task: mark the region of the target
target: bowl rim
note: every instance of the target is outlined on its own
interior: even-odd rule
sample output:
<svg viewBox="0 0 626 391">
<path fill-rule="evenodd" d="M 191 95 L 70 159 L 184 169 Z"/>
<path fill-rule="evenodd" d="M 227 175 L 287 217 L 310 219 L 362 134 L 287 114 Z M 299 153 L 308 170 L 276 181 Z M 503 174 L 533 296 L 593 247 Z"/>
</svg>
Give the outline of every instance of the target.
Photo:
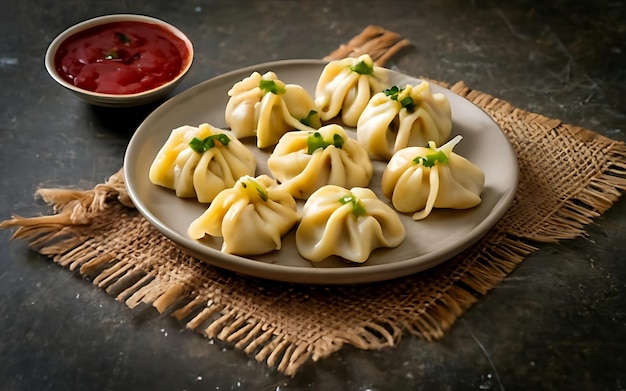
<svg viewBox="0 0 626 391">
<path fill-rule="evenodd" d="M 192 43 L 188 36 L 177 27 L 159 18 L 141 14 L 111 14 L 103 15 L 88 19 L 73 25 L 60 32 L 51 42 L 46 50 L 44 60 L 46 69 L 50 76 L 58 83 L 64 87 L 77 93 L 102 98 L 120 100 L 140 98 L 150 96 L 161 90 L 166 89 L 179 81 L 190 70 L 194 57 L 194 48 Z M 165 28 L 185 43 L 188 51 L 184 65 L 176 77 L 169 81 L 154 88 L 145 91 L 129 94 L 119 94 L 101 93 L 92 91 L 77 87 L 63 79 L 56 70 L 55 61 L 55 56 L 57 51 L 63 42 L 71 36 L 86 29 L 120 21 L 132 21 L 145 22 L 155 24 Z"/>
</svg>

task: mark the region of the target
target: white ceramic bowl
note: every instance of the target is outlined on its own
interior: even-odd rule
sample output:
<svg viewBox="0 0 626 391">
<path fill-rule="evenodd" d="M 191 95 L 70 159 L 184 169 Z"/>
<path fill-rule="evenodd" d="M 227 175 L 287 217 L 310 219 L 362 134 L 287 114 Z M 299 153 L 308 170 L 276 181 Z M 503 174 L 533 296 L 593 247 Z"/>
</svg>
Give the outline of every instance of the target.
<svg viewBox="0 0 626 391">
<path fill-rule="evenodd" d="M 147 104 L 163 98 L 178 85 L 191 67 L 194 54 L 193 45 L 187 36 L 177 28 L 159 19 L 143 15 L 125 14 L 115 14 L 102 16 L 87 20 L 70 27 L 57 36 L 50 44 L 45 55 L 45 66 L 51 77 L 61 85 L 88 103 L 99 106 L 112 107 L 129 107 Z M 160 26 L 171 32 L 185 43 L 188 51 L 188 57 L 183 59 L 183 65 L 179 74 L 173 79 L 153 89 L 131 94 L 118 94 L 98 93 L 80 88 L 65 80 L 58 72 L 55 65 L 55 57 L 58 50 L 66 39 L 84 30 L 97 26 L 109 23 L 131 21 L 152 23 Z"/>
</svg>

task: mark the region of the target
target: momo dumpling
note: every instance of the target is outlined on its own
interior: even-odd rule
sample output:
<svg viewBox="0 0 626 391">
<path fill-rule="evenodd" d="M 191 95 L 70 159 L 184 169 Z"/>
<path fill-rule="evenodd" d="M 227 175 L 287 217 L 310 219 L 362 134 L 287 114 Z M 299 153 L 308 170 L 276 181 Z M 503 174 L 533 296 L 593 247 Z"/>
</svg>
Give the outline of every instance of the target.
<svg viewBox="0 0 626 391">
<path fill-rule="evenodd" d="M 205 123 L 197 127 L 186 125 L 172 130 L 171 134 L 156 156 L 149 169 L 149 178 L 152 183 L 166 188 L 175 190 L 177 196 L 183 198 L 195 198 L 202 203 L 209 203 L 222 190 L 233 186 L 242 175 L 255 175 L 257 163 L 255 155 L 230 131 L 219 129 Z"/>
<path fill-rule="evenodd" d="M 324 67 L 316 85 L 315 96 L 315 102 L 320 111 L 322 121 L 330 120 L 340 115 L 343 122 L 346 126 L 355 127 L 360 116 L 371 97 L 376 93 L 381 91 L 387 87 L 387 69 L 374 65 L 372 58 L 367 53 L 356 58 L 349 57 L 344 59 L 331 61 Z"/>
<path fill-rule="evenodd" d="M 446 141 L 450 136 L 452 125 L 451 108 L 447 97 L 441 93 L 433 93 L 429 82 L 424 81 L 414 86 L 407 84 L 403 89 L 394 86 L 374 95 L 365 108 L 356 126 L 357 139 L 368 151 L 373 159 L 384 160 L 389 160 L 394 153 L 403 148 L 413 146 L 426 146 L 431 141 L 439 145 Z"/>
<path fill-rule="evenodd" d="M 189 236 L 194 239 L 201 239 L 206 235 L 223 238 L 222 252 L 241 255 L 255 255 L 264 254 L 281 248 L 282 238 L 298 221 L 299 217 L 295 199 L 287 192 L 277 187 L 276 181 L 265 174 L 257 177 L 245 176 L 239 179 L 234 187 L 221 191 L 205 212 L 191 223 L 188 229 Z"/>
<path fill-rule="evenodd" d="M 375 193 L 368 188 L 353 188 L 349 190 L 340 186 L 326 185 L 314 192 L 306 202 L 303 207 L 301 220 L 296 231 L 296 246 L 301 256 L 313 262 L 318 262 L 334 255 L 356 263 L 362 263 L 366 261 L 373 250 L 383 247 L 395 247 L 401 244 L 406 236 L 406 231 L 397 213 L 389 206 L 377 197 Z"/>
<path fill-rule="evenodd" d="M 383 195 L 390 199 L 395 209 L 404 213 L 413 213 L 413 219 L 420 220 L 428 216 L 433 208 L 467 209 L 478 205 L 481 201 L 481 193 L 484 187 L 485 177 L 483 171 L 477 166 L 465 158 L 452 151 L 455 145 L 461 140 L 462 136 L 457 136 L 439 148 L 433 142 L 429 142 L 429 147 L 409 147 L 402 149 L 394 154 L 383 172 L 382 181 L 382 189 Z"/>
<path fill-rule="evenodd" d="M 274 72 L 268 72 L 262 75 L 254 71 L 250 76 L 236 83 L 228 92 L 229 98 L 225 112 L 225 121 L 232 131 L 240 138 L 256 136 L 258 148 L 274 146 L 283 134 L 292 130 L 307 130 L 316 129 L 321 126 L 319 111 L 312 97 L 302 86 L 295 84 L 286 84 L 279 80 Z"/>
<path fill-rule="evenodd" d="M 366 150 L 354 139 L 349 137 L 341 125 L 333 124 L 328 124 L 315 131 L 298 131 L 285 133 L 266 162 L 271 173 L 290 194 L 299 199 L 305 199 L 315 191 L 324 185 L 331 184 L 346 187 L 367 187 L 373 175 L 373 165 Z"/>
</svg>

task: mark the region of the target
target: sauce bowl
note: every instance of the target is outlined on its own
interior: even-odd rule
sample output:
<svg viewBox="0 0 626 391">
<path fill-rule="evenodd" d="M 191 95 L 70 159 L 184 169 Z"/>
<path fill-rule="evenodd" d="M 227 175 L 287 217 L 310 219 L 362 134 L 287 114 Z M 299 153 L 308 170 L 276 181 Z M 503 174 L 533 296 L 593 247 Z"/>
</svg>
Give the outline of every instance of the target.
<svg viewBox="0 0 626 391">
<path fill-rule="evenodd" d="M 55 81 L 88 103 L 99 106 L 110 107 L 130 107 L 148 104 L 164 98 L 168 94 L 180 83 L 191 67 L 194 55 L 193 45 L 187 36 L 177 28 L 167 22 L 149 16 L 129 14 L 116 14 L 101 16 L 78 23 L 59 34 L 50 44 L 45 55 L 45 66 L 47 71 Z M 115 44 L 111 49 L 106 49 L 102 46 L 95 50 L 91 47 L 99 38 L 90 36 L 94 30 L 108 30 L 108 39 L 114 36 Z M 147 49 L 156 41 L 169 43 L 170 55 L 159 49 Z M 180 56 L 174 69 L 170 60 L 173 47 Z M 145 39 L 141 36 L 147 29 L 158 29 L 152 38 Z M 139 27 L 131 33 L 120 32 L 123 25 Z M 78 48 L 81 39 L 88 43 Z M 104 81 L 107 77 L 116 79 L 113 81 Z M 107 83 L 107 87 L 103 89 L 99 86 Z M 134 88 L 130 89 L 128 83 L 133 84 Z M 75 57 L 63 59 L 65 55 Z M 158 68 L 168 66 L 168 70 Z"/>
</svg>

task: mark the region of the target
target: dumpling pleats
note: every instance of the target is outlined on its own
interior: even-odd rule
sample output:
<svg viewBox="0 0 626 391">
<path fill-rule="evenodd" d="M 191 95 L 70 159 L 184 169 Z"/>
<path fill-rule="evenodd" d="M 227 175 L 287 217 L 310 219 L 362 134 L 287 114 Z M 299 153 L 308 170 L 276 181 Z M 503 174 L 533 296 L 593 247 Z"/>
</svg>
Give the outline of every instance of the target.
<svg viewBox="0 0 626 391">
<path fill-rule="evenodd" d="M 426 218 L 434 208 L 468 209 L 480 204 L 482 191 L 484 187 L 485 177 L 482 170 L 465 158 L 453 152 L 453 147 L 462 139 L 459 135 L 438 149 L 432 141 L 429 147 L 405 147 L 394 154 L 384 170 L 381 185 L 383 195 L 392 201 L 393 207 L 400 212 L 407 213 L 413 213 L 413 219 L 418 220 Z"/>
<path fill-rule="evenodd" d="M 207 124 L 203 124 L 198 127 L 185 125 L 173 130 L 168 139 L 156 156 L 150 167 L 149 178 L 152 183 L 175 191 L 177 196 L 183 198 L 195 198 L 202 203 L 210 203 L 221 190 L 233 186 L 241 176 L 255 174 L 257 163 L 255 155 L 231 132 L 213 127 Z M 190 145 L 191 139 L 203 140 L 207 137 L 221 135 L 228 137 L 229 142 L 225 145 L 218 141 L 214 141 L 214 146 L 201 152 L 195 151 Z"/>
<path fill-rule="evenodd" d="M 225 112 L 225 119 L 227 124 L 238 137 L 257 136 L 257 147 L 262 148 L 274 146 L 283 134 L 292 130 L 314 130 L 321 126 L 319 111 L 313 99 L 304 88 L 296 84 L 283 84 L 274 72 L 268 72 L 262 75 L 254 71 L 251 75 L 236 83 L 228 92 L 229 98 Z"/>
<path fill-rule="evenodd" d="M 324 67 L 316 85 L 315 94 L 315 104 L 319 107 L 321 119 L 327 121 L 341 115 L 341 119 L 344 125 L 351 127 L 355 127 L 365 107 L 374 94 L 381 91 L 386 87 L 387 79 L 386 69 L 376 66 L 369 55 L 365 54 L 355 58 L 348 58 L 331 61 Z"/>
<path fill-rule="evenodd" d="M 281 248 L 283 236 L 298 222 L 299 218 L 295 199 L 285 191 L 278 188 L 276 181 L 266 175 L 262 175 L 256 178 L 245 176 L 239 179 L 232 188 L 221 191 L 204 213 L 193 221 L 188 228 L 188 235 L 194 239 L 201 239 L 206 235 L 223 238 L 222 252 L 241 255 L 255 255 L 267 253 Z"/>
<path fill-rule="evenodd" d="M 394 153 L 405 147 L 417 146 L 421 147 L 425 146 L 431 141 L 438 145 L 446 141 L 450 135 L 452 124 L 451 108 L 446 96 L 441 93 L 433 93 L 428 82 L 423 81 L 416 86 L 408 85 L 402 88 L 392 87 L 376 94 L 372 97 L 363 111 L 356 126 L 357 139 L 368 151 L 373 159 L 384 160 L 389 160 Z"/>
<path fill-rule="evenodd" d="M 331 184 L 349 188 L 354 187 L 367 187 L 373 174 L 373 166 L 367 152 L 357 141 L 349 137 L 342 127 L 336 124 L 331 124 L 322 127 L 316 132 L 295 131 L 285 134 L 280 140 L 267 162 L 270 172 L 290 194 L 299 199 L 306 199 L 315 191 L 324 185 Z M 316 133 L 321 140 L 329 140 L 327 144 L 309 153 L 308 149 L 310 140 Z M 335 145 L 331 142 L 337 135 L 342 141 L 343 145 Z"/>
<path fill-rule="evenodd" d="M 366 188 L 353 188 L 349 190 L 338 186 L 326 185 L 312 194 L 303 207 L 302 219 L 296 231 L 296 243 L 299 253 L 305 258 L 313 262 L 319 262 L 331 256 L 337 256 L 356 263 L 362 263 L 366 261 L 373 250 L 383 247 L 396 247 L 404 240 L 406 233 L 404 226 L 395 211 L 377 198 L 374 192 Z"/>
<path fill-rule="evenodd" d="M 292 130 L 298 130 L 305 131 L 317 129 L 310 126 L 305 125 L 293 116 L 287 103 L 284 98 L 287 93 L 282 96 L 270 93 L 266 93 L 263 97 L 261 101 L 256 108 L 256 114 L 258 119 L 256 128 L 257 144 L 258 148 L 264 148 L 276 145 L 281 137 L 286 133 Z M 312 102 L 308 105 L 299 107 L 292 98 L 290 102 L 294 111 L 302 111 L 302 107 L 315 111 Z M 314 122 L 319 128 L 320 120 Z M 307 114 L 305 114 L 300 118 L 306 118 Z M 299 90 L 294 88 L 287 91 Z"/>
</svg>

